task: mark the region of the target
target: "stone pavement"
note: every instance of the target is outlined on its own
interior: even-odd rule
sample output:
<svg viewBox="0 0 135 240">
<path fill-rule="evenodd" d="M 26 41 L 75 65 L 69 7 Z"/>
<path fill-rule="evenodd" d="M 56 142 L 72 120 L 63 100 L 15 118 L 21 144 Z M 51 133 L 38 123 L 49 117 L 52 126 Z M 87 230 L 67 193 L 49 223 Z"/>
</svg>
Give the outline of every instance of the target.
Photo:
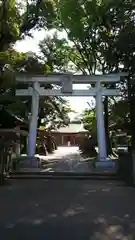
<svg viewBox="0 0 135 240">
<path fill-rule="evenodd" d="M 96 171 L 101 172 L 103 172 L 104 170 L 100 168 L 97 170 L 96 168 L 96 170 L 92 168 L 92 158 L 91 160 L 87 158 L 88 159 L 83 158 L 81 155 L 78 147 L 59 147 L 54 153 L 47 156 L 36 155 L 36 156 L 41 158 L 42 160 L 42 172 L 67 172 L 84 173 L 88 173 Z M 112 172 L 111 173 L 115 172 L 115 169 L 105 169 L 105 171 L 107 171 Z"/>
<path fill-rule="evenodd" d="M 10 184 L 0 188 L 0 239 L 5 240 L 54 240 L 58 239 L 59 240 L 111 240 L 117 239 L 118 240 L 135 240 L 135 188 L 123 186 L 123 183 L 115 181 L 100 181 L 86 180 L 82 181 L 76 180 L 10 180 Z"/>
<path fill-rule="evenodd" d="M 91 166 L 91 161 L 84 161 L 83 157 L 80 154 L 79 148 L 77 147 L 59 147 L 54 153 L 47 156 L 43 156 L 35 155 L 37 156 L 41 158 L 42 158 L 42 171 L 49 172 L 47 171 L 56 172 L 90 172 Z"/>
</svg>

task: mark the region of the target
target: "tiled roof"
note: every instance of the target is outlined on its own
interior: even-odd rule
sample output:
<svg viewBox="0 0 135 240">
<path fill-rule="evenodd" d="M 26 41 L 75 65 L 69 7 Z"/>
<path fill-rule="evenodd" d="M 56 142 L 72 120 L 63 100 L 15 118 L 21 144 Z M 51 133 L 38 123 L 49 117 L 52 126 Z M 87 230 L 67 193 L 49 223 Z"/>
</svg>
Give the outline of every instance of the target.
<svg viewBox="0 0 135 240">
<path fill-rule="evenodd" d="M 85 130 L 82 123 L 77 123 L 79 124 L 75 123 L 70 123 L 68 126 L 64 127 L 62 127 L 56 130 L 52 130 L 53 132 L 66 133 L 76 133 L 83 132 L 87 132 L 87 130 Z"/>
</svg>

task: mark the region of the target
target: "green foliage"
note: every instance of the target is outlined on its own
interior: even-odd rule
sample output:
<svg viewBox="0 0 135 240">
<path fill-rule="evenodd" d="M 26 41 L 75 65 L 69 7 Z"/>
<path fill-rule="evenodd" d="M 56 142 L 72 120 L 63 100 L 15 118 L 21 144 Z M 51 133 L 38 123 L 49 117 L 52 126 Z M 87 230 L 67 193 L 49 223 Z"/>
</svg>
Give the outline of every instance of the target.
<svg viewBox="0 0 135 240">
<path fill-rule="evenodd" d="M 15 76 L 17 72 L 21 72 L 29 74 L 44 74 L 50 71 L 50 66 L 49 66 L 44 62 L 39 59 L 35 54 L 34 55 L 29 57 L 29 54 L 19 53 L 12 49 L 7 50 L 9 51 L 1 52 L 0 57 L 0 62 L 4 67 L 0 79 L 1 89 L 0 87 L 1 92 L 0 101 L 0 108 L 5 107 L 16 115 L 28 120 L 28 113 L 30 112 L 31 100 L 27 98 L 14 97 L 16 85 L 15 84 Z M 71 110 L 67 104 L 67 102 L 63 99 L 59 97 L 52 98 L 46 97 L 45 99 L 41 99 L 40 101 L 40 105 L 41 109 L 39 112 L 39 125 L 42 118 L 44 118 L 46 123 L 47 123 L 51 121 L 53 125 L 53 123 L 56 119 L 60 119 L 61 121 L 65 121 L 66 118 L 67 120 L 68 114 Z M 24 83 L 23 86 L 20 85 L 19 87 L 24 87 L 25 89 Z M 51 85 L 47 86 L 51 88 Z M 47 61 L 47 55 L 46 57 L 46 61 Z"/>
<path fill-rule="evenodd" d="M 68 47 L 68 43 L 66 39 L 59 39 L 56 33 L 52 36 L 53 37 L 48 36 L 42 41 L 41 41 L 39 45 L 41 53 L 42 53 L 42 61 L 46 62 L 50 70 L 50 72 L 56 71 L 60 71 L 64 72 L 68 70 L 69 60 L 67 48 Z"/>
<path fill-rule="evenodd" d="M 74 47 L 73 55 L 71 54 L 73 62 L 76 64 L 78 57 L 81 59 L 81 66 L 77 64 L 80 70 L 85 74 L 89 73 L 89 74 L 93 73 L 97 70 L 104 74 L 109 73 L 127 70 L 130 74 L 130 79 L 132 79 L 135 70 L 135 41 L 134 43 L 135 35 L 135 25 L 134 21 L 135 5 L 133 0 L 120 0 L 116 1 L 112 0 L 90 0 L 92 1 L 84 0 L 58 0 L 56 5 L 57 7 L 57 25 L 66 31 L 69 39 L 73 42 L 73 49 Z M 111 123 L 116 121 L 118 127 L 122 124 L 124 131 L 129 131 L 129 121 L 130 123 L 129 111 L 131 112 L 132 132 L 133 134 L 135 125 L 134 124 L 135 110 L 134 106 L 135 102 L 135 86 L 128 80 L 128 101 L 126 93 L 123 97 L 123 100 L 114 104 L 111 103 L 110 108 L 111 115 L 106 112 L 108 108 L 105 108 L 105 122 L 107 126 L 109 121 L 107 119 L 109 115 Z M 86 113 L 85 119 L 87 128 L 91 126 L 92 122 L 90 117 L 88 127 L 87 125 L 87 121 L 90 115 Z M 127 89 L 127 84 L 125 81 L 125 85 Z M 106 126 L 106 133 L 108 127 Z"/>
<path fill-rule="evenodd" d="M 135 35 L 134 14 L 135 6 L 133 0 L 128 1 L 124 0 L 113 1 L 101 0 L 82 1 L 74 0 L 66 1 L 68 0 L 57 0 L 57 7 L 58 25 L 65 29 L 68 34 L 69 39 L 75 44 L 76 50 L 80 53 L 84 63 L 85 63 L 85 69 L 90 73 L 94 73 L 96 69 L 98 69 L 103 72 L 107 72 L 118 71 L 120 64 L 124 64 L 124 68 L 130 68 L 134 61 L 134 52 L 135 46 L 134 41 Z"/>
<path fill-rule="evenodd" d="M 98 18 L 99 17 L 93 13 L 97 13 L 97 8 L 96 1 L 87 1 L 83 2 L 83 1 L 72 0 L 68 1 L 64 0 L 65 1 L 59 0 L 61 1 L 58 1 L 57 9 L 58 13 L 58 24 L 65 29 L 68 35 L 69 39 L 73 42 L 77 52 L 79 53 L 85 66 L 86 71 L 90 73 L 95 73 L 97 63 L 96 60 L 97 43 L 96 38 L 96 24 L 95 24 Z"/>
<path fill-rule="evenodd" d="M 41 62 L 38 57 L 34 54 L 30 57 L 25 54 L 25 57 L 19 60 L 19 58 L 15 65 L 16 72 L 19 72 L 33 74 L 44 74 L 50 71 L 50 70 L 49 66 L 45 63 Z"/>
<path fill-rule="evenodd" d="M 14 49 L 11 48 L 5 51 L 1 52 L 0 53 L 0 85 L 0 91 L 3 92 L 3 90 L 9 88 L 14 82 L 15 84 L 15 78 L 14 71 L 17 63 L 23 59 L 25 58 L 25 54 L 16 52 Z"/>
<path fill-rule="evenodd" d="M 24 68 L 24 62 L 26 62 L 26 55 L 24 54 L 18 53 L 12 49 L 12 45 L 18 40 L 20 40 L 24 36 L 29 34 L 32 29 L 42 27 L 49 27 L 53 20 L 54 14 L 54 10 L 53 1 L 49 0 L 45 1 L 41 0 L 28 1 L 24 1 L 24 4 L 22 4 L 18 1 L 12 0 L 5 0 L 0 2 L 0 93 L 4 94 L 15 82 L 15 71 L 20 71 L 21 63 Z M 38 69 L 36 69 L 38 73 L 41 72 L 43 73 L 43 66 L 39 66 L 39 62 L 38 64 L 35 59 L 31 61 L 33 62 L 26 63 L 28 69 L 24 69 L 30 72 L 30 67 L 32 70 L 32 63 L 35 68 L 38 65 Z M 44 68 L 44 72 L 47 71 L 47 64 Z"/>
<path fill-rule="evenodd" d="M 35 0 L 31 1 L 27 1 L 27 3 L 25 6 L 25 10 L 21 16 L 22 22 L 21 21 L 20 32 L 22 34 L 28 34 L 30 30 L 35 28 L 39 29 L 41 28 L 45 28 L 47 29 L 52 27 L 52 21 L 53 21 L 55 16 L 54 11 L 54 2 L 51 0 L 43 1 L 45 0 Z"/>
<path fill-rule="evenodd" d="M 46 28 L 50 28 L 54 17 L 54 6 L 53 1 L 49 0 L 45 1 L 41 0 L 25 1 L 23 5 L 21 2 L 13 0 L 6 0 L 0 2 L 0 64 L 0 90 L 1 94 L 0 101 L 0 107 L 4 107 L 8 108 L 16 114 L 27 118 L 28 114 L 30 110 L 30 99 L 14 98 L 13 94 L 15 91 L 15 76 L 17 72 L 22 72 L 32 74 L 44 74 L 50 71 L 54 63 L 48 60 L 44 61 L 40 61 L 38 57 L 34 55 L 29 58 L 27 54 L 19 53 L 14 50 L 9 46 L 26 35 L 30 34 L 30 31 L 36 28 L 40 29 L 42 27 Z M 62 103 L 61 99 L 55 99 L 51 101 L 51 99 L 47 99 L 47 101 L 42 101 L 41 105 L 43 105 L 46 113 L 45 118 L 47 114 L 52 118 L 57 117 L 55 116 L 64 117 L 67 112 L 66 103 Z M 58 59 L 56 65 L 60 65 L 59 60 Z M 50 66 L 46 65 L 49 61 Z M 50 57 L 48 55 L 46 58 Z"/>
<path fill-rule="evenodd" d="M 119 101 L 114 104 L 110 106 L 110 115 L 109 119 L 111 124 L 110 125 L 111 127 L 112 125 L 111 130 L 115 130 L 120 129 L 124 132 L 128 134 L 130 133 L 130 113 L 129 104 L 127 100 L 128 99 L 124 99 L 124 100 Z"/>
<path fill-rule="evenodd" d="M 62 72 L 69 71 L 81 71 L 85 74 L 87 74 L 86 64 L 84 62 L 81 55 L 76 48 L 71 42 L 64 38 L 59 38 L 59 37 L 56 31 L 53 36 L 46 36 L 44 40 L 40 42 L 39 46 L 42 54 L 42 58 L 41 56 L 42 61 L 46 62 L 51 72 L 52 71 L 58 71 Z"/>
<path fill-rule="evenodd" d="M 95 135 L 96 131 L 96 114 L 95 109 L 85 109 L 82 115 L 82 119 L 84 126 L 85 129 L 88 130 L 91 135 L 95 134 L 93 135 Z"/>
<path fill-rule="evenodd" d="M 20 25 L 20 21 L 19 12 L 17 8 L 16 10 L 15 2 L 14 0 L 4 0 L 6 1 L 1 1 L 0 6 L 0 51 L 6 50 L 10 43 L 14 43 L 19 37 L 20 35 L 20 31 L 19 27 Z"/>
<path fill-rule="evenodd" d="M 135 5 L 133 0 L 108 0 L 61 0 L 53 1 L 49 0 L 45 1 L 41 0 L 28 1 L 24 1 L 24 4 L 19 5 L 13 0 L 5 1 L 0 2 L 0 76 L 1 93 L 5 95 L 9 91 L 15 79 L 14 71 L 42 74 L 52 71 L 80 71 L 84 74 L 90 74 L 94 73 L 98 70 L 103 73 L 116 72 L 120 70 L 128 70 L 132 76 L 134 72 L 135 66 L 135 58 L 134 54 L 135 50 L 135 28 L 134 19 Z M 41 60 L 34 55 L 28 58 L 25 54 L 19 54 L 8 47 L 17 40 L 31 33 L 35 28 L 40 29 L 41 27 L 48 28 L 52 27 L 52 23 L 59 29 L 67 31 L 68 40 L 63 39 L 59 39 L 57 35 L 52 37 L 46 37 L 40 44 L 42 55 Z M 115 121 L 129 124 L 129 110 L 127 102 L 127 94 L 124 95 L 122 101 L 110 105 L 109 116 L 111 123 Z M 50 119 L 55 119 L 57 112 L 59 116 L 65 116 L 60 114 L 65 111 L 61 108 L 61 98 L 55 98 L 51 100 L 47 99 L 41 103 L 43 111 L 41 112 L 47 116 L 50 112 Z M 86 110 L 84 114 L 85 127 L 91 131 L 95 131 L 96 127 L 95 113 L 94 110 Z M 132 98 L 134 95 L 135 89 L 129 84 L 132 88 Z"/>
<path fill-rule="evenodd" d="M 39 126 L 41 123 L 41 119 L 45 119 L 45 123 L 52 122 L 52 124 L 57 119 L 63 120 L 64 121 L 68 116 L 68 114 L 71 110 L 68 105 L 66 101 L 60 97 L 55 97 L 53 98 L 47 97 L 40 99 L 39 122 Z M 34 55 L 32 56 L 34 57 L 27 57 L 27 53 L 24 58 L 20 59 L 14 66 L 14 70 L 21 72 L 21 71 L 25 74 L 44 74 L 48 71 L 49 67 L 46 63 L 39 61 L 38 57 Z M 27 119 L 28 113 L 29 111 L 30 113 L 31 100 L 28 98 L 22 98 L 18 97 L 18 100 L 16 104 L 16 102 L 17 98 L 13 100 L 14 101 L 7 105 L 14 113 Z M 52 86 L 48 84 L 47 88 L 52 88 Z M 23 84 L 22 88 L 25 88 L 24 84 Z M 12 89 L 16 87 L 15 85 Z M 45 85 L 42 86 L 46 87 Z M 21 87 L 21 85 L 18 86 Z"/>
<path fill-rule="evenodd" d="M 38 28 L 38 29 L 42 27 L 47 28 L 51 27 L 51 24 L 54 18 L 54 6 L 53 1 L 49 0 L 45 1 L 41 0 L 27 1 L 25 1 L 23 6 L 20 9 L 21 4 L 17 4 L 15 0 L 5 0 L 0 2 L 0 51 L 6 50 L 10 45 L 14 43 L 22 37 L 29 34 L 31 30 L 35 29 L 33 28 Z"/>
<path fill-rule="evenodd" d="M 97 156 L 97 153 L 95 149 L 96 145 L 96 139 L 92 138 L 88 136 L 86 136 L 80 140 L 79 144 L 79 148 L 85 156 L 90 157 L 92 158 Z"/>
</svg>

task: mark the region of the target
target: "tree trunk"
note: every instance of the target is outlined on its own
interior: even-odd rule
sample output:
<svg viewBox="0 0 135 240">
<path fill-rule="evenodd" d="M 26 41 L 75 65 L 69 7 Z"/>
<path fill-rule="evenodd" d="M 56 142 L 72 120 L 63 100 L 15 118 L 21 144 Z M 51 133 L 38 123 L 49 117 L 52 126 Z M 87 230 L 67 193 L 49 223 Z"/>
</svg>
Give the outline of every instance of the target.
<svg viewBox="0 0 135 240">
<path fill-rule="evenodd" d="M 135 126 L 135 120 L 134 122 L 135 116 L 135 88 L 134 83 L 132 86 L 131 81 L 132 79 L 129 75 L 128 79 L 128 83 L 127 81 L 128 87 L 128 98 L 130 113 L 130 132 L 132 137 L 131 142 L 131 146 L 133 151 L 135 151 L 135 130 L 134 132 Z"/>
<path fill-rule="evenodd" d="M 108 106 L 108 96 L 106 96 L 104 102 L 104 111 L 105 115 L 104 113 L 105 128 L 106 141 L 107 151 L 107 155 L 112 154 L 112 148 L 110 139 L 109 134 L 109 121 Z"/>
</svg>

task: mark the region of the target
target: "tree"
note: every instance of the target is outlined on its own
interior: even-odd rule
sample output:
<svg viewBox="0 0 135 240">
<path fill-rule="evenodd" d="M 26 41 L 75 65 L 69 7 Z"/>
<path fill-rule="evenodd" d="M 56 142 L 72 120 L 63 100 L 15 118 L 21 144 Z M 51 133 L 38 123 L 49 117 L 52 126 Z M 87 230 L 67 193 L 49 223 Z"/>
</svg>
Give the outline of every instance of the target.
<svg viewBox="0 0 135 240">
<path fill-rule="evenodd" d="M 47 28 L 51 27 L 51 24 L 54 17 L 54 10 L 53 1 L 49 0 L 45 1 L 41 0 L 25 1 L 23 2 L 23 6 L 21 2 L 13 0 L 4 0 L 0 1 L 0 51 L 2 51 L 6 49 L 11 45 L 9 44 L 14 44 L 16 41 L 25 36 L 29 34 L 32 29 L 38 28 L 38 29 L 42 27 Z"/>
<path fill-rule="evenodd" d="M 24 1 L 24 2 L 23 6 L 20 1 L 10 0 L 4 0 L 0 1 L 0 88 L 2 91 L 3 87 L 3 83 L 6 87 L 9 83 L 9 87 L 11 84 L 15 82 L 15 77 L 14 72 L 12 67 L 11 69 L 11 65 L 9 62 L 10 67 L 7 68 L 7 62 L 12 61 L 14 57 L 15 58 L 20 58 L 19 53 L 15 53 L 12 48 L 13 44 L 17 41 L 30 34 L 32 29 L 33 30 L 36 28 L 40 29 L 42 27 L 46 28 L 46 29 L 50 27 L 54 17 L 54 11 L 53 2 L 50 0 L 45 1 L 41 0 L 28 1 Z"/>
<path fill-rule="evenodd" d="M 49 67 L 50 72 L 63 72 L 68 71 L 69 67 L 69 59 L 67 49 L 68 45 L 69 47 L 67 40 L 63 38 L 62 39 L 58 38 L 57 32 L 53 34 L 55 35 L 50 36 L 46 36 L 43 41 L 40 42 L 39 47 L 42 55 L 41 60 L 42 58 L 42 61 L 46 62 L 46 63 Z"/>
<path fill-rule="evenodd" d="M 128 79 L 128 90 L 130 87 L 129 95 L 128 93 L 129 98 L 132 119 L 134 118 L 134 94 L 134 88 L 133 83 L 129 82 L 134 72 L 134 50 L 135 46 L 134 41 L 134 36 L 135 30 L 134 19 L 135 5 L 133 0 L 127 1 L 126 0 L 110 1 L 103 0 L 99 1 L 88 1 L 59 0 L 57 3 L 58 25 L 65 29 L 68 35 L 68 38 L 73 42 L 74 46 L 82 58 L 85 66 L 85 72 L 91 74 L 98 70 L 103 73 L 109 73 L 128 70 L 131 76 Z M 106 135 L 108 136 L 109 132 L 108 131 L 108 99 L 106 96 L 105 101 L 105 117 Z M 132 120 L 132 132 L 133 134 L 134 121 Z M 134 147 L 135 145 L 135 137 L 133 137 L 134 141 Z"/>
<path fill-rule="evenodd" d="M 97 47 L 97 43 L 95 38 L 96 34 L 96 27 L 94 23 L 95 23 L 96 19 L 97 16 L 95 15 L 97 6 L 96 5 L 96 1 L 79 1 L 75 0 L 75 1 L 72 0 L 68 1 L 64 0 L 64 1 L 59 0 L 57 4 L 57 10 L 58 26 L 64 29 L 67 33 L 69 40 L 72 41 L 74 47 L 76 50 L 78 56 L 78 53 L 83 62 L 85 67 L 85 71 L 90 74 L 95 73 L 97 66 L 96 55 Z"/>
<path fill-rule="evenodd" d="M 40 61 L 40 59 L 35 56 L 29 57 L 25 54 L 18 53 L 13 50 L 13 44 L 18 40 L 22 39 L 27 35 L 31 35 L 31 31 L 36 28 L 40 29 L 41 28 L 49 29 L 53 20 L 54 12 L 53 1 L 50 0 L 44 1 L 43 0 L 25 1 L 23 7 L 21 8 L 21 3 L 18 4 L 15 0 L 5 0 L 0 2 L 0 66 L 0 107 L 8 110 L 18 116 L 22 116 L 24 119 L 28 120 L 28 114 L 30 111 L 31 100 L 27 98 L 14 97 L 15 90 L 17 86 L 15 82 L 16 78 L 16 74 L 21 72 L 29 74 L 44 74 L 50 71 L 51 64 L 49 67 L 46 62 Z M 54 121 L 57 117 L 65 123 L 66 123 L 65 119 L 68 117 L 68 113 L 72 110 L 67 106 L 67 102 L 60 98 L 50 99 L 52 98 L 46 98 L 45 101 L 41 101 L 40 104 L 41 107 L 39 113 L 39 126 L 41 123 L 41 118 L 45 118 L 45 123 L 49 123 L 46 121 Z M 50 83 L 48 87 L 52 88 Z"/>
<path fill-rule="evenodd" d="M 40 99 L 39 121 L 39 125 L 41 124 L 41 120 L 44 119 L 46 124 L 51 121 L 52 122 L 58 118 L 61 121 L 67 119 L 68 115 L 68 114 L 71 110 L 66 100 L 65 100 L 60 97 L 53 97 L 55 98 L 48 97 L 43 98 L 45 99 Z M 26 84 L 13 85 L 9 90 L 8 88 L 8 92 L 4 94 L 4 100 L 1 96 L 1 106 L 3 106 L 12 111 L 17 115 L 22 117 L 28 120 L 28 114 L 31 110 L 31 99 L 30 99 L 26 97 L 22 98 L 23 97 L 14 97 L 13 93 L 14 94 L 16 87 L 18 88 L 22 87 L 23 88 L 28 87 L 28 86 L 27 82 Z M 33 54 L 33 56 L 29 57 L 28 58 L 27 54 L 23 54 L 23 58 L 18 59 L 16 62 L 11 62 L 11 67 L 14 69 L 15 73 L 20 72 L 18 73 L 27 74 L 46 74 L 50 68 L 46 63 L 40 61 L 37 56 Z M 49 88 L 53 88 L 52 87 L 49 83 L 47 86 L 43 84 L 42 86 Z"/>
<path fill-rule="evenodd" d="M 30 34 L 32 29 L 39 28 L 50 28 L 54 17 L 54 10 L 53 1 L 47 0 L 48 1 L 39 0 L 29 1 L 25 1 L 23 5 L 20 1 L 11 0 L 6 0 L 0 2 L 0 39 L 0 90 L 1 96 L 0 101 L 1 107 L 11 108 L 16 114 L 23 115 L 24 118 L 28 116 L 28 112 L 30 111 L 30 100 L 25 100 L 20 98 L 16 99 L 13 97 L 13 93 L 16 87 L 15 82 L 15 77 L 17 72 L 21 72 L 35 74 L 43 74 L 49 72 L 51 66 L 48 66 L 46 62 L 45 63 L 41 62 L 37 56 L 28 57 L 27 54 L 19 53 L 14 50 L 11 45 L 15 43 L 18 40 Z M 66 103 L 59 98 L 54 100 L 50 99 L 46 100 L 45 108 L 50 108 L 51 118 L 53 110 L 55 113 L 55 118 L 57 114 L 62 117 L 70 111 L 68 106 L 66 109 Z M 63 108 L 59 106 L 62 104 Z M 17 100 L 17 103 L 14 101 Z"/>
<path fill-rule="evenodd" d="M 69 39 L 73 42 L 74 46 L 73 45 L 75 58 L 71 57 L 77 66 L 79 71 L 80 69 L 83 74 L 95 74 L 96 70 L 100 70 L 104 74 L 106 74 L 104 64 L 104 57 L 102 53 L 104 41 L 102 44 L 101 36 L 104 32 L 103 23 L 103 14 L 105 14 L 104 3 L 103 1 L 76 1 L 70 0 L 70 4 L 67 0 L 64 1 L 59 0 L 58 3 L 58 16 L 59 20 L 58 24 L 65 29 L 68 35 Z M 105 124 L 107 145 L 108 153 L 111 150 L 109 142 L 108 119 L 108 99 L 106 96 L 104 105 L 105 113 Z M 81 64 L 78 64 L 77 57 L 79 56 Z"/>
<path fill-rule="evenodd" d="M 134 1 L 121 1 L 106 3 L 105 10 L 106 8 L 106 21 L 104 21 L 104 33 L 100 36 L 102 41 L 102 54 L 104 61 L 104 68 L 106 72 L 114 71 L 116 72 L 122 67 L 124 71 L 126 70 L 130 73 L 126 83 L 125 80 L 125 85 L 127 86 L 128 92 L 128 100 L 127 98 L 127 94 L 125 94 L 126 100 L 129 104 L 128 110 L 132 113 L 127 115 L 131 117 L 131 126 L 130 131 L 132 135 L 132 145 L 134 149 L 135 147 L 134 122 L 134 118 L 135 114 L 134 107 L 135 100 L 134 95 L 134 91 L 133 80 L 131 84 L 132 77 L 134 73 L 134 58 L 135 60 L 134 53 L 135 48 L 134 39 L 135 35 L 134 12 L 135 8 Z M 123 102 L 119 103 L 123 105 Z M 125 119 L 124 117 L 124 121 L 126 121 Z"/>
<path fill-rule="evenodd" d="M 84 125 L 84 128 L 89 131 L 89 132 L 91 135 L 95 135 L 97 131 L 96 128 L 97 130 L 96 121 L 96 115 L 95 108 L 91 109 L 85 109 L 83 113 L 82 114 L 82 121 Z"/>
<path fill-rule="evenodd" d="M 130 122 L 129 111 L 129 107 L 127 99 L 121 99 L 121 100 L 110 106 L 110 109 L 111 115 L 109 116 L 110 118 L 111 125 L 110 123 L 111 130 L 115 130 L 116 131 L 121 130 L 121 131 L 130 135 L 131 134 L 130 129 Z"/>
</svg>

